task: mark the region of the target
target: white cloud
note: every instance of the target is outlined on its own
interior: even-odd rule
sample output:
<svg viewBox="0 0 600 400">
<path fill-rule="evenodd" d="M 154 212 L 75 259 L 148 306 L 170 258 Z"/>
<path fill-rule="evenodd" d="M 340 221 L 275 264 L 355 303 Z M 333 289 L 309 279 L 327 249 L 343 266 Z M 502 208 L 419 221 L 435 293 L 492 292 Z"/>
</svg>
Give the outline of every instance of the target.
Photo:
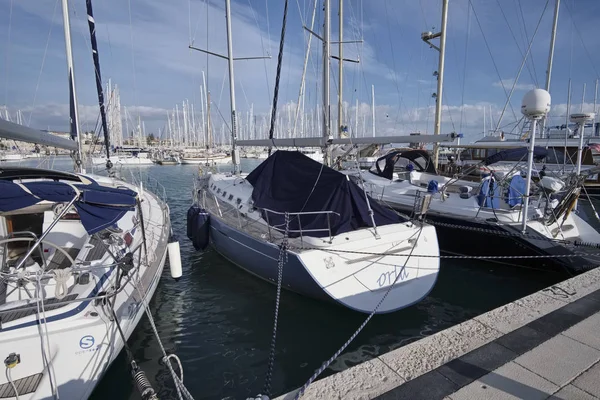
<svg viewBox="0 0 600 400">
<path fill-rule="evenodd" d="M 491 86 L 503 88 L 509 93 L 514 84 L 514 89 L 516 90 L 523 91 L 535 89 L 537 87 L 533 84 L 529 83 L 516 83 L 515 85 L 515 80 L 513 79 L 502 79 L 504 80 L 494 82 Z"/>
</svg>

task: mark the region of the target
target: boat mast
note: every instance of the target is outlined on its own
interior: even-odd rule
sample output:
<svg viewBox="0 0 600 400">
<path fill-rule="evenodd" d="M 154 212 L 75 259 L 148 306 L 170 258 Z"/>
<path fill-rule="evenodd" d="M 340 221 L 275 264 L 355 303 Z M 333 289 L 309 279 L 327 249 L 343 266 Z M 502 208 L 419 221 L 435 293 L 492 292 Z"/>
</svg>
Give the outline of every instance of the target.
<svg viewBox="0 0 600 400">
<path fill-rule="evenodd" d="M 100 110 L 102 127 L 104 132 L 104 138 L 106 154 L 107 159 L 106 164 L 107 169 L 112 168 L 112 163 L 110 160 L 110 144 L 105 105 L 104 100 L 103 88 L 99 61 L 99 57 L 96 37 L 95 22 L 93 15 L 92 0 L 86 0 L 86 5 L 88 17 L 88 23 L 90 34 L 91 44 L 94 66 L 98 99 Z"/>
<path fill-rule="evenodd" d="M 235 174 L 239 175 L 240 171 L 239 166 L 239 159 L 236 146 L 237 136 L 237 126 L 235 105 L 236 105 L 235 99 L 234 72 L 234 63 L 232 45 L 231 20 L 230 0 L 226 0 L 226 14 L 227 36 L 227 54 L 229 74 L 231 121 L 232 155 L 232 160 Z"/>
<path fill-rule="evenodd" d="M 341 138 L 343 134 L 343 64 L 344 60 L 343 55 L 343 0 L 339 0 L 339 66 L 338 70 L 339 80 L 338 87 L 339 85 L 338 106 L 338 137 Z"/>
<path fill-rule="evenodd" d="M 559 13 L 560 4 L 560 0 L 556 0 L 554 14 L 551 36 L 550 41 L 550 47 L 546 75 L 545 90 L 550 91 L 551 78 L 555 45 Z M 545 135 L 546 117 L 544 117 L 541 122 L 541 129 L 540 129 L 542 137 Z"/>
<path fill-rule="evenodd" d="M 443 86 L 444 74 L 445 56 L 446 34 L 447 26 L 448 4 L 448 0 L 442 0 L 442 13 L 441 30 L 437 33 L 428 32 L 422 33 L 421 38 L 432 47 L 439 51 L 439 59 L 437 75 L 436 107 L 435 112 L 434 135 L 439 135 L 441 130 L 441 119 L 443 95 Z M 433 148 L 433 162 L 437 168 L 439 156 L 439 142 L 435 142 Z M 434 45 L 429 41 L 438 37 L 440 41 L 439 47 Z"/>
<path fill-rule="evenodd" d="M 324 0 L 324 25 L 323 48 L 323 106 L 324 110 L 323 117 L 323 136 L 326 141 L 331 139 L 330 124 L 330 53 L 330 0 Z M 324 154 L 324 163 L 326 166 L 330 166 L 330 148 L 329 144 L 326 144 Z"/>
<path fill-rule="evenodd" d="M 67 65 L 68 70 L 70 105 L 70 132 L 72 139 L 77 142 L 77 150 L 75 154 L 76 171 L 80 173 L 85 173 L 81 158 L 82 153 L 79 126 L 78 104 L 76 95 L 74 69 L 73 64 L 72 45 L 71 41 L 70 22 L 68 4 L 68 0 L 62 0 L 63 24 L 65 40 Z"/>
<path fill-rule="evenodd" d="M 374 85 L 372 85 L 372 103 L 371 107 L 372 115 L 372 137 L 375 137 L 376 132 L 375 115 L 375 96 Z"/>
</svg>

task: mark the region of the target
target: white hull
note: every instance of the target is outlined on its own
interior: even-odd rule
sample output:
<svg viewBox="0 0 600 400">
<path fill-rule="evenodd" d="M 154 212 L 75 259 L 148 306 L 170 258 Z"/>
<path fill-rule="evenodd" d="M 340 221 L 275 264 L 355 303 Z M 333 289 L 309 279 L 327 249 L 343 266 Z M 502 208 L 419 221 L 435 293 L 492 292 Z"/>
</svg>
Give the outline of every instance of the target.
<svg viewBox="0 0 600 400">
<path fill-rule="evenodd" d="M 468 223 L 479 223 L 484 225 L 492 221 L 496 225 L 515 228 L 515 232 L 520 232 L 522 223 L 522 212 L 519 206 L 511 209 L 505 201 L 503 194 L 498 208 L 494 209 L 480 206 L 476 195 L 480 189 L 480 183 L 465 181 L 454 181 L 446 188 L 447 195 L 442 197 L 441 193 L 433 194 L 427 213 L 428 218 L 443 217 L 453 219 L 456 224 Z M 415 204 L 415 197 L 419 191 L 422 196 L 426 195 L 428 183 L 432 180 L 438 181 L 440 188 L 452 178 L 412 171 L 409 179 L 397 181 L 391 181 L 368 172 L 362 172 L 361 176 L 369 194 L 375 199 L 404 212 L 412 212 Z M 545 205 L 545 198 L 530 201 L 527 226 L 547 239 L 560 239 L 568 241 L 580 241 L 589 243 L 600 244 L 600 234 L 593 228 L 574 213 L 570 213 L 566 218 L 548 225 L 538 220 Z M 465 198 L 460 197 L 460 187 L 471 187 L 471 195 Z M 347 174 L 357 177 L 359 172 L 346 170 Z"/>
<path fill-rule="evenodd" d="M 110 159 L 113 165 L 117 166 L 118 165 L 125 166 L 134 165 L 132 166 L 143 165 L 152 165 L 153 161 L 149 158 L 139 157 L 131 157 L 111 156 Z M 102 165 L 106 164 L 106 157 L 92 157 L 92 165 Z"/>
<path fill-rule="evenodd" d="M 373 228 L 363 228 L 333 236 L 329 239 L 306 236 L 289 239 L 291 248 L 305 248 L 305 250 L 290 250 L 286 272 L 291 280 L 284 282 L 284 287 L 308 296 L 329 299 L 354 310 L 366 313 L 372 312 L 388 290 L 388 294 L 376 313 L 388 313 L 414 304 L 426 296 L 434 286 L 439 270 L 439 249 L 435 227 L 428 225 L 421 227 L 408 222 L 381 226 L 377 227 L 377 236 Z M 268 227 L 260 212 L 254 211 L 251 202 L 253 187 L 246 180 L 221 174 L 210 174 L 200 181 L 207 193 L 205 204 L 198 203 L 211 212 L 211 219 L 227 230 L 233 230 L 225 235 L 218 234 L 221 229 L 214 230 L 213 244 L 219 252 L 242 268 L 266 280 L 273 282 L 272 274 L 277 270 L 276 260 L 270 252 L 277 251 L 277 239 L 267 240 L 274 229 Z"/>
<path fill-rule="evenodd" d="M 184 164 L 193 164 L 197 165 L 200 164 L 204 165 L 207 164 L 211 165 L 222 164 L 226 164 L 231 163 L 231 158 L 229 157 L 223 157 L 213 158 L 209 157 L 201 158 L 187 158 L 185 157 L 181 159 L 181 163 Z"/>
<path fill-rule="evenodd" d="M 25 158 L 20 154 L 4 154 L 0 155 L 0 161 L 9 162 L 14 162 L 21 161 Z"/>
<path fill-rule="evenodd" d="M 68 304 L 52 309 L 51 302 L 56 300 L 55 285 L 51 280 L 44 285 L 46 323 L 38 323 L 44 320 L 42 313 L 35 312 L 3 323 L 0 329 L 0 353 L 5 354 L 15 353 L 20 355 L 20 363 L 10 370 L 12 381 L 16 385 L 20 400 L 53 399 L 53 385 L 61 399 L 87 399 L 104 374 L 123 348 L 124 343 L 119 334 L 109 305 L 103 305 L 102 299 L 94 299 L 100 292 L 111 293 L 117 285 L 118 269 L 107 267 L 115 262 L 108 252 L 92 253 L 102 243 L 89 237 L 81 239 L 75 238 L 69 247 L 82 247 L 75 259 L 78 265 L 90 265 L 90 283 L 76 283 L 74 275 L 69 278 L 69 296 L 77 295 L 75 299 L 65 298 Z M 130 273 L 131 280 L 122 279 L 122 290 L 109 298 L 126 339 L 131 335 L 145 311 L 144 304 L 148 303 L 154 294 L 165 264 L 170 223 L 166 204 L 148 191 L 138 194 L 141 198 L 142 215 L 145 220 L 148 254 L 148 264 L 140 263 L 143 254 L 132 249 L 141 247 L 143 238 L 136 220 L 137 211 L 129 211 L 118 222 L 118 226 L 126 236 L 131 231 L 131 241 L 127 248 L 134 253 L 134 268 Z M 69 222 L 59 222 L 56 233 L 54 228 L 46 238 L 54 243 L 59 243 L 69 231 L 58 226 Z M 102 184 L 109 182 L 113 185 L 127 186 L 133 190 L 137 188 L 124 182 L 93 176 L 95 180 Z M 0 377 L 0 389 L 3 393 L 14 394 L 6 377 L 3 373 Z M 36 282 L 26 284 L 31 293 L 35 293 Z M 44 361 L 42 343 L 45 348 L 48 363 Z M 27 298 L 23 293 L 12 293 L 13 300 L 16 295 Z M 8 298 L 1 311 L 10 304 Z M 112 252 L 117 249 L 111 244 Z"/>
</svg>

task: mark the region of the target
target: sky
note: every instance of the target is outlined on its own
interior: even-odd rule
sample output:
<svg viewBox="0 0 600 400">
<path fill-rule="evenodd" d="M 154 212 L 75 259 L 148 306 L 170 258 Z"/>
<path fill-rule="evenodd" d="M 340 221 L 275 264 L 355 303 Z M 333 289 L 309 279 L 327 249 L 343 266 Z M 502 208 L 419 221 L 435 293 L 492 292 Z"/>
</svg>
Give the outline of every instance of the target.
<svg viewBox="0 0 600 400">
<path fill-rule="evenodd" d="M 226 60 L 189 50 L 189 44 L 226 55 L 225 5 L 223 0 L 96 0 L 94 7 L 102 77 L 105 84 L 109 78 L 120 87 L 121 103 L 132 117 L 141 116 L 148 133 L 164 129 L 169 111 L 187 99 L 200 111 L 200 89 L 204 72 L 212 98 L 214 126 L 229 125 L 229 91 Z M 448 19 L 441 133 L 459 132 L 474 140 L 498 124 L 509 132 L 520 118 L 521 97 L 531 88 L 544 86 L 555 0 L 450 0 Z M 362 41 L 344 45 L 344 57 L 360 63 L 344 62 L 345 121 L 358 137 L 371 132 L 371 85 L 375 91 L 376 135 L 406 134 L 412 132 L 433 133 L 436 80 L 439 53 L 420 39 L 422 31 L 439 31 L 441 23 L 441 0 L 344 0 L 344 41 Z M 0 11 L 0 107 L 7 107 L 12 117 L 20 109 L 26 124 L 42 129 L 68 130 L 68 93 L 65 49 L 60 0 L 1 0 Z M 236 109 L 243 123 L 251 111 L 261 118 L 269 113 L 272 101 L 283 13 L 284 0 L 231 0 L 234 57 L 272 56 L 268 59 L 235 61 Z M 600 3 L 596 0 L 565 0 L 561 2 L 550 93 L 552 97 L 551 124 L 563 123 L 567 110 L 568 81 L 572 82 L 572 111 L 593 111 L 595 82 L 600 76 L 600 35 L 596 34 L 600 16 Z M 282 129 L 289 127 L 298 98 L 309 34 L 302 25 L 310 26 L 314 0 L 290 0 L 278 100 Z M 92 130 L 99 114 L 84 0 L 71 1 L 70 11 L 76 83 L 82 129 Z M 305 110 L 322 108 L 322 61 L 320 40 L 313 36 L 306 76 Z M 331 113 L 337 119 L 338 83 L 338 60 L 331 60 Z M 338 42 L 338 0 L 331 0 L 331 38 Z M 323 2 L 319 1 L 313 31 L 322 34 Z M 333 55 L 338 54 L 338 45 L 330 46 Z"/>
</svg>

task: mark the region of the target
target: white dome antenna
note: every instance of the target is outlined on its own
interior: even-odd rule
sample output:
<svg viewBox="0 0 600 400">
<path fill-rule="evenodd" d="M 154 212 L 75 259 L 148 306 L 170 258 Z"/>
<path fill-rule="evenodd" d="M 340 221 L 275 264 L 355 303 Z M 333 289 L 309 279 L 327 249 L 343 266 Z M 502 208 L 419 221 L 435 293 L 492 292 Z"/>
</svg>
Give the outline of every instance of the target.
<svg viewBox="0 0 600 400">
<path fill-rule="evenodd" d="M 522 222 L 522 232 L 525 233 L 527 229 L 527 223 L 529 204 L 529 197 L 531 185 L 531 180 L 533 168 L 534 150 L 536 135 L 536 131 L 538 120 L 544 118 L 550 110 L 551 101 L 551 97 L 548 91 L 540 89 L 533 89 L 525 94 L 522 102 L 521 111 L 525 117 L 531 120 L 531 131 L 529 143 L 526 179 L 525 197 L 523 205 Z"/>
<path fill-rule="evenodd" d="M 549 93 L 545 90 L 541 89 L 533 89 L 525 94 L 523 98 L 521 109 L 522 114 L 531 119 L 540 119 L 546 116 L 546 115 L 550 110 L 551 101 L 551 97 Z"/>
<path fill-rule="evenodd" d="M 575 114 L 571 114 L 570 117 L 570 121 L 574 123 L 581 124 L 585 124 L 583 123 L 589 122 L 595 119 L 595 113 L 577 113 Z"/>
</svg>

